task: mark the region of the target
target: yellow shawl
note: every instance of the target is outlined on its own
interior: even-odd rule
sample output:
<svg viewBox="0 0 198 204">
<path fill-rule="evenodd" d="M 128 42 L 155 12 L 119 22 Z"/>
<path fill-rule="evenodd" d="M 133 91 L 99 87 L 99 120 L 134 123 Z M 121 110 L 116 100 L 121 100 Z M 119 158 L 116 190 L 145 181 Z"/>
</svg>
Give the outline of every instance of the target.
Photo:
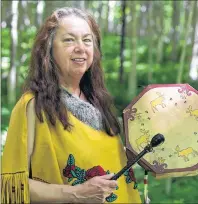
<svg viewBox="0 0 198 204">
<path fill-rule="evenodd" d="M 33 179 L 48 183 L 59 184 L 76 185 L 84 182 L 94 176 L 107 174 L 110 173 L 116 173 L 126 165 L 127 161 L 123 147 L 119 136 L 110 137 L 105 132 L 96 130 L 82 122 L 69 113 L 69 119 L 73 127 L 71 132 L 64 130 L 62 125 L 58 120 L 55 128 L 44 117 L 44 123 L 41 123 L 36 117 L 35 126 L 35 138 L 33 155 L 31 159 L 32 175 Z M 1 198 L 2 203 L 29 203 L 30 201 L 28 182 L 29 177 L 27 156 L 27 123 L 26 110 L 28 102 L 34 97 L 31 93 L 26 93 L 21 98 L 16 105 L 12 112 L 7 138 L 2 159 L 2 170 L 1 175 L 2 179 L 1 192 L 2 193 Z M 141 203 L 140 197 L 137 189 L 134 188 L 133 175 L 133 171 L 129 170 L 125 175 L 121 176 L 118 181 L 118 189 L 113 192 L 110 197 L 108 197 L 107 202 L 120 203 Z"/>
</svg>

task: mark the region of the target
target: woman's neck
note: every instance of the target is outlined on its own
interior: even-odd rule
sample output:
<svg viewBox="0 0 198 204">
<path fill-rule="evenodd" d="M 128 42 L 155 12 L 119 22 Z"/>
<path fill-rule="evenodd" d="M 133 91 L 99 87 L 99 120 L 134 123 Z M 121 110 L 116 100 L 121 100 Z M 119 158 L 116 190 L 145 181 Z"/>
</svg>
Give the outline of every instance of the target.
<svg viewBox="0 0 198 204">
<path fill-rule="evenodd" d="M 74 95 L 80 96 L 79 95 L 81 91 L 80 88 L 80 80 L 78 79 L 79 80 L 69 77 L 63 77 L 65 78 L 63 79 L 61 76 L 60 79 L 60 83 L 63 88 L 64 88 L 70 93 Z M 66 80 L 64 80 L 66 78 L 68 79 Z"/>
<path fill-rule="evenodd" d="M 69 85 L 62 84 L 61 86 L 65 89 L 70 93 L 73 95 L 75 95 L 79 97 L 81 92 L 80 86 L 79 85 L 75 87 L 73 86 L 67 86 Z"/>
</svg>

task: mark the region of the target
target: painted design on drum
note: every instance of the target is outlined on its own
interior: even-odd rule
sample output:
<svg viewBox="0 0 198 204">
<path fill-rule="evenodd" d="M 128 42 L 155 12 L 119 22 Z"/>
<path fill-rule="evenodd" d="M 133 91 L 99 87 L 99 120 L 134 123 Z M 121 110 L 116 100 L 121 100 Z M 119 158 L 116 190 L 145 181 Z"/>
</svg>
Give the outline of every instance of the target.
<svg viewBox="0 0 198 204">
<path fill-rule="evenodd" d="M 159 170 L 160 172 L 164 172 L 165 168 L 169 167 L 168 166 L 167 162 L 166 164 L 165 161 L 166 159 L 162 158 L 164 157 L 158 157 L 156 161 L 155 159 L 153 162 L 153 166 L 154 168 Z"/>
<path fill-rule="evenodd" d="M 178 91 L 180 94 L 180 98 L 185 99 L 189 96 L 191 96 L 192 95 L 190 91 L 188 90 L 186 86 L 182 86 L 182 87 L 178 89 Z"/>
<path fill-rule="evenodd" d="M 178 157 L 182 157 L 186 163 L 187 162 L 190 161 L 189 156 L 192 155 L 194 156 L 192 157 L 194 157 L 198 156 L 198 152 L 191 147 L 187 147 L 187 148 L 181 150 L 178 144 L 175 149 L 176 151 L 176 155 L 177 153 Z"/>
<path fill-rule="evenodd" d="M 143 133 L 141 136 L 136 139 L 136 143 L 137 147 L 139 150 L 143 149 L 147 144 L 148 146 L 150 139 L 149 141 L 150 133 L 149 135 L 149 130 L 141 129 L 140 128 L 140 132 Z M 144 145 L 144 146 L 141 145 L 145 144 Z"/>
<path fill-rule="evenodd" d="M 156 111 L 160 111 L 156 108 L 159 106 L 162 106 L 160 107 L 165 108 L 166 106 L 165 101 L 165 97 L 163 93 L 157 92 L 155 93 L 159 96 L 150 102 L 151 108 L 154 114 L 155 112 Z"/>
<path fill-rule="evenodd" d="M 193 110 L 191 105 L 190 105 L 187 110 L 186 113 L 190 113 L 190 116 L 194 116 L 197 121 L 198 121 L 198 109 L 195 109 Z"/>
</svg>

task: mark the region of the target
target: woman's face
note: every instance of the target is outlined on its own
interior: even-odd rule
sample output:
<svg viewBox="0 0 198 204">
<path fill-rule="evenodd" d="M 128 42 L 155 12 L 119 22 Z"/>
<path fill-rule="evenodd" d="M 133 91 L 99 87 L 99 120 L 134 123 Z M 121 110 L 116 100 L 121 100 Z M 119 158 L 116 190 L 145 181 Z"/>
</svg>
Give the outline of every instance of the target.
<svg viewBox="0 0 198 204">
<path fill-rule="evenodd" d="M 68 77 L 75 78 L 81 78 L 86 71 L 91 65 L 93 61 L 94 45 L 92 32 L 87 22 L 81 18 L 73 16 L 69 16 L 62 19 L 56 32 L 53 43 L 53 57 L 60 70 L 60 77 L 65 81 Z"/>
</svg>

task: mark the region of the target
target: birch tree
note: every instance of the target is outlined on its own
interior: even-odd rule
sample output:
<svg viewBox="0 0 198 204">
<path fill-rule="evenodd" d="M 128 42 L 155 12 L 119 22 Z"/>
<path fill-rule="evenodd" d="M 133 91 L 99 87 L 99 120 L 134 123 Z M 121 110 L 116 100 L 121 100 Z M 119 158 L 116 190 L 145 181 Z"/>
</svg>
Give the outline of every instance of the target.
<svg viewBox="0 0 198 204">
<path fill-rule="evenodd" d="M 152 11 L 153 13 L 152 4 L 155 2 L 149 1 L 148 4 L 148 83 L 151 83 L 152 82 L 153 74 L 153 38 L 152 21 Z"/>
<path fill-rule="evenodd" d="M 189 3 L 191 3 L 191 8 L 189 14 L 188 21 L 186 25 L 185 33 L 182 46 L 182 52 L 180 58 L 180 68 L 179 66 L 177 76 L 176 83 L 181 83 L 182 81 L 182 76 L 184 68 L 184 64 L 186 55 L 186 50 L 187 42 L 189 35 L 190 28 L 191 26 L 193 13 L 193 9 L 196 4 L 195 3 L 197 2 L 193 1 Z"/>
<path fill-rule="evenodd" d="M 156 24 L 157 28 L 157 32 L 159 37 L 157 45 L 156 61 L 158 65 L 159 64 L 160 64 L 162 60 L 163 56 L 164 40 L 165 35 L 166 31 L 164 24 L 165 24 L 164 21 L 164 4 L 162 1 L 161 4 L 158 5 L 159 16 L 158 16 Z"/>
<path fill-rule="evenodd" d="M 132 40 L 131 49 L 131 54 L 132 64 L 131 71 L 129 75 L 128 84 L 128 96 L 130 97 L 134 97 L 136 95 L 137 91 L 137 77 L 136 70 L 137 52 L 137 22 L 136 7 L 137 3 L 136 1 L 132 1 L 130 5 L 132 15 L 131 26 L 131 36 Z"/>
<path fill-rule="evenodd" d="M 98 24 L 101 25 L 103 24 L 103 22 L 102 19 L 103 21 L 102 17 L 103 11 L 103 7 L 104 5 L 102 1 L 99 2 L 98 11 L 99 16 L 98 19 Z"/>
<path fill-rule="evenodd" d="M 104 23 L 104 30 L 103 34 L 104 34 L 108 33 L 109 27 L 109 0 L 107 0 L 106 5 L 105 19 L 106 19 Z"/>
<path fill-rule="evenodd" d="M 36 26 L 37 28 L 40 27 L 43 21 L 43 15 L 44 11 L 45 3 L 43 0 L 39 0 L 41 1 L 38 1 L 36 8 Z"/>
<path fill-rule="evenodd" d="M 12 1 L 12 12 L 11 29 L 11 49 L 10 64 L 10 68 L 7 83 L 8 97 L 8 101 L 7 99 L 9 105 L 13 105 L 15 103 L 16 99 L 16 72 L 17 68 L 16 63 L 16 54 L 18 42 L 18 33 L 17 29 L 18 17 L 18 1 Z"/>
<path fill-rule="evenodd" d="M 126 16 L 126 12 L 125 14 L 126 6 L 126 1 L 122 1 L 122 22 L 121 37 L 120 52 L 120 63 L 119 78 L 119 82 L 122 83 L 123 81 L 123 75 L 124 69 L 123 65 L 124 59 L 124 55 L 125 43 L 124 45 L 125 41 L 124 43 L 125 37 L 125 32 Z"/>
<path fill-rule="evenodd" d="M 178 55 L 177 51 L 178 37 L 178 29 L 180 13 L 180 1 L 172 1 L 173 8 L 172 11 L 172 42 L 171 40 L 172 44 L 172 48 L 171 59 L 174 61 L 178 60 L 177 59 L 177 55 Z"/>
<path fill-rule="evenodd" d="M 189 75 L 192 80 L 198 80 L 198 21 L 196 21 L 196 25 L 194 25 L 195 27 L 194 31 L 194 35 L 192 43 L 193 43 L 192 58 L 190 66 L 190 70 Z M 194 15 L 196 16 L 195 12 L 196 13 L 197 13 L 198 7 L 198 2 L 196 2 L 196 6 L 194 8 Z"/>
</svg>

